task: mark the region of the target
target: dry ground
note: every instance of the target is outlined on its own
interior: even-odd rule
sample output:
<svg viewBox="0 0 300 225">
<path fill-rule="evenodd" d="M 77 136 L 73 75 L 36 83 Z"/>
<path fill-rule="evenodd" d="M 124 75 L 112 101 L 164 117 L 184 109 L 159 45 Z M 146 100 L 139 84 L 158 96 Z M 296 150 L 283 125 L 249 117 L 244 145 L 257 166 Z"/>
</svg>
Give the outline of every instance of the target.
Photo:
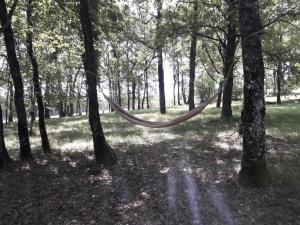
<svg viewBox="0 0 300 225">
<path fill-rule="evenodd" d="M 219 111 L 213 108 L 209 109 L 203 114 L 182 125 L 166 129 L 149 129 L 131 125 L 113 114 L 106 114 L 101 118 L 108 141 L 118 153 L 118 164 L 107 170 L 94 164 L 92 145 L 86 117 L 78 117 L 63 119 L 53 119 L 47 121 L 49 134 L 54 152 L 50 155 L 44 155 L 41 151 L 37 132 L 31 139 L 36 161 L 29 163 L 16 161 L 7 170 L 0 172 L 0 225 L 30 224 L 34 225 L 47 224 L 101 224 L 105 225 L 116 224 L 144 225 L 175 224 L 189 224 L 218 225 L 224 224 L 295 225 L 300 224 L 300 197 L 299 184 L 300 177 L 299 130 L 300 122 L 297 114 L 300 108 L 299 103 L 291 103 L 280 106 L 269 106 L 267 112 L 268 134 L 267 139 L 268 163 L 272 177 L 272 186 L 262 189 L 245 189 L 238 186 L 237 179 L 241 156 L 241 140 L 236 131 L 239 111 L 237 106 L 234 120 L 225 122 L 219 119 Z M 17 157 L 17 145 L 15 125 L 5 127 L 7 144 L 13 157 Z M 179 107 L 169 109 L 169 114 L 163 117 L 152 111 L 139 112 L 140 116 L 150 119 L 168 119 L 183 112 L 185 108 Z M 286 120 L 281 119 L 284 115 Z"/>
</svg>

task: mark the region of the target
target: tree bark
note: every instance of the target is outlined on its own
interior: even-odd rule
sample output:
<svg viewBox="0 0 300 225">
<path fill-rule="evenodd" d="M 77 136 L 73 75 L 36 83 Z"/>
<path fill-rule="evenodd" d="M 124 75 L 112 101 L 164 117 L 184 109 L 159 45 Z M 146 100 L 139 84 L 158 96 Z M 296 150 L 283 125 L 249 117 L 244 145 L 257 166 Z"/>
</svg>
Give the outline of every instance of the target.
<svg viewBox="0 0 300 225">
<path fill-rule="evenodd" d="M 132 110 L 135 110 L 135 106 L 136 94 L 136 81 L 132 81 Z"/>
<path fill-rule="evenodd" d="M 180 100 L 180 71 L 179 62 L 180 61 L 176 60 L 176 65 L 177 81 L 177 101 L 178 105 L 181 105 Z"/>
<path fill-rule="evenodd" d="M 42 143 L 42 148 L 44 153 L 48 153 L 51 152 L 45 122 L 45 113 L 42 93 L 40 85 L 39 76 L 38 64 L 35 55 L 34 55 L 32 42 L 33 36 L 32 28 L 33 28 L 32 16 L 33 10 L 32 4 L 32 0 L 28 0 L 27 11 L 27 23 L 28 27 L 27 36 L 27 52 L 29 56 L 32 66 L 33 73 L 32 78 L 34 89 L 34 94 L 36 97 L 38 108 L 39 123 L 39 127 L 40 135 Z"/>
<path fill-rule="evenodd" d="M 159 91 L 160 114 L 165 114 L 166 112 L 165 93 L 164 84 L 164 74 L 163 61 L 162 46 L 161 41 L 162 43 L 161 30 L 161 23 L 162 17 L 161 13 L 162 7 L 162 2 L 163 1 L 159 0 L 157 2 L 158 7 L 157 10 L 157 25 L 156 29 L 157 35 L 157 41 L 156 39 L 157 44 L 158 64 L 158 71 Z"/>
<path fill-rule="evenodd" d="M 239 183 L 244 186 L 250 186 L 261 187 L 269 184 L 269 175 L 266 163 L 265 154 L 266 154 L 265 145 L 265 130 L 264 119 L 265 111 L 264 88 L 264 66 L 261 47 L 261 41 L 260 37 L 262 28 L 259 12 L 258 0 L 240 0 L 239 3 L 240 25 L 242 45 L 243 68 L 244 72 L 244 100 L 242 113 L 243 139 L 243 153 L 241 165 L 241 169 L 239 173 Z"/>
<path fill-rule="evenodd" d="M 235 1 L 231 0 L 229 4 L 230 4 L 229 8 L 230 8 L 232 12 L 231 13 L 227 30 L 227 44 L 225 50 L 224 72 L 224 78 L 228 80 L 225 84 L 223 92 L 223 97 L 222 112 L 221 117 L 227 119 L 232 117 L 232 109 L 231 105 L 232 101 L 232 97 L 233 77 L 234 63 L 236 47 L 236 32 L 235 11 Z"/>
<path fill-rule="evenodd" d="M 177 79 L 176 69 L 176 65 L 173 65 L 173 104 L 175 107 L 176 103 L 176 86 L 177 82 L 176 77 Z M 173 62 L 174 64 L 174 61 Z"/>
<path fill-rule="evenodd" d="M 12 161 L 7 151 L 6 145 L 5 144 L 3 128 L 3 121 L 2 112 L 1 103 L 0 105 L 0 169 L 1 169 L 7 166 L 7 164 L 11 162 Z"/>
<path fill-rule="evenodd" d="M 120 77 L 117 82 L 118 94 L 118 103 L 121 108 L 122 106 L 122 93 L 120 81 Z"/>
<path fill-rule="evenodd" d="M 8 17 L 5 0 L 0 0 L 0 20 L 4 37 L 5 44 L 7 52 L 7 59 L 9 64 L 10 70 L 14 85 L 15 89 L 15 94 L 14 98 L 18 121 L 18 130 L 20 146 L 20 158 L 23 160 L 32 158 L 29 137 L 24 100 L 24 94 L 23 83 L 21 75 L 19 63 L 17 59 L 16 54 L 15 44 L 13 31 Z"/>
<path fill-rule="evenodd" d="M 138 107 L 138 110 L 142 109 L 141 108 L 141 83 L 142 82 L 138 81 L 138 98 L 137 96 L 138 100 L 138 105 L 137 103 Z"/>
<path fill-rule="evenodd" d="M 185 92 L 184 81 L 184 76 L 182 72 L 181 79 L 181 90 L 184 104 L 187 104 L 187 101 Z"/>
<path fill-rule="evenodd" d="M 90 127 L 92 132 L 94 147 L 95 156 L 98 163 L 103 165 L 108 166 L 112 165 L 116 163 L 116 155 L 112 148 L 107 144 L 101 125 L 99 112 L 97 92 L 97 60 L 93 40 L 93 31 L 92 24 L 89 11 L 88 1 L 84 0 L 80 0 L 80 6 L 79 4 L 80 12 L 80 20 L 82 28 L 84 39 L 84 47 L 85 51 L 84 58 L 84 66 L 86 75 L 86 79 L 88 87 L 89 107 L 89 119 Z"/>
<path fill-rule="evenodd" d="M 282 63 L 279 59 L 277 67 L 277 74 L 276 78 L 277 86 L 277 104 L 281 104 L 281 91 L 282 87 L 281 89 L 282 79 Z"/>
<path fill-rule="evenodd" d="M 127 106 L 128 112 L 130 109 L 130 93 L 129 80 L 127 80 Z"/>
<path fill-rule="evenodd" d="M 194 88 L 195 82 L 196 59 L 197 49 L 197 30 L 198 32 L 197 25 L 198 7 L 198 3 L 196 0 L 194 3 L 194 12 L 193 25 L 191 37 L 190 57 L 189 66 L 189 93 L 188 98 L 189 110 L 191 110 L 195 108 L 194 98 L 195 92 Z"/>
</svg>

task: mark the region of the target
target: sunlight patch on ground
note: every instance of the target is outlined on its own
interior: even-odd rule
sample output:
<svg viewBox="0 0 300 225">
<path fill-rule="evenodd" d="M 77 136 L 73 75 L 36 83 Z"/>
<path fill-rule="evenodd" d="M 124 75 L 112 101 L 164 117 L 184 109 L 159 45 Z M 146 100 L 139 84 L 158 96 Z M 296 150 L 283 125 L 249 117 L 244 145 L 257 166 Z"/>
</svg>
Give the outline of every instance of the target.
<svg viewBox="0 0 300 225">
<path fill-rule="evenodd" d="M 103 181 L 105 185 L 110 185 L 112 184 L 112 180 L 113 180 L 112 176 L 109 171 L 110 170 L 104 169 L 101 174 L 95 175 L 93 175 L 89 176 L 89 180 L 92 184 L 93 183 L 96 181 Z"/>
<path fill-rule="evenodd" d="M 169 167 L 165 167 L 159 171 L 161 172 L 159 173 L 163 174 L 167 174 L 169 172 L 170 168 Z"/>
<path fill-rule="evenodd" d="M 131 202 L 127 204 L 121 204 L 120 207 L 119 205 L 117 209 L 123 212 L 123 213 L 131 209 L 141 207 L 144 205 L 144 201 L 140 200 L 136 200 L 136 201 Z"/>
<path fill-rule="evenodd" d="M 62 152 L 75 151 L 82 152 L 88 149 L 92 149 L 93 147 L 92 140 L 76 140 L 74 141 L 62 144 L 63 145 L 59 146 Z"/>
<path fill-rule="evenodd" d="M 142 137 L 143 140 L 145 140 L 150 143 L 157 143 L 162 141 L 163 140 L 172 140 L 180 138 L 180 136 L 169 132 L 163 132 L 163 131 L 160 133 L 155 133 L 143 132 Z"/>
</svg>

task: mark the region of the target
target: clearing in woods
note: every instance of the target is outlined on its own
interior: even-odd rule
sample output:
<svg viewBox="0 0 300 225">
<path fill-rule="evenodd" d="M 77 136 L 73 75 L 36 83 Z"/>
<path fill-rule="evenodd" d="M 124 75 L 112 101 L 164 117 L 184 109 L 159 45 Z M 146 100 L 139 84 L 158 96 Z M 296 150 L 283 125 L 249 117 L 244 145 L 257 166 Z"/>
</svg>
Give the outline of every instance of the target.
<svg viewBox="0 0 300 225">
<path fill-rule="evenodd" d="M 235 117 L 229 122 L 220 121 L 220 110 L 212 107 L 205 110 L 202 114 L 183 124 L 165 129 L 150 129 L 130 124 L 113 113 L 102 114 L 102 122 L 107 140 L 117 152 L 118 162 L 116 166 L 108 169 L 95 165 L 90 131 L 86 117 L 78 117 L 47 120 L 49 138 L 54 150 L 54 154 L 44 155 L 41 151 L 37 125 L 36 123 L 31 141 L 36 160 L 30 163 L 16 162 L 0 174 L 0 224 L 127 224 L 238 224 L 242 225 L 253 224 L 299 224 L 300 196 L 299 192 L 300 180 L 300 136 L 300 103 L 296 101 L 278 105 L 267 105 L 266 125 L 267 129 L 267 157 L 272 179 L 272 185 L 264 190 L 244 189 L 238 186 L 237 179 L 241 157 L 241 138 L 237 133 L 239 114 L 238 105 L 234 107 Z M 169 108 L 166 116 L 159 115 L 156 110 L 134 111 L 138 116 L 152 120 L 170 119 L 184 112 L 186 107 Z M 17 159 L 18 149 L 16 124 L 5 126 L 6 143 L 12 157 Z"/>
</svg>

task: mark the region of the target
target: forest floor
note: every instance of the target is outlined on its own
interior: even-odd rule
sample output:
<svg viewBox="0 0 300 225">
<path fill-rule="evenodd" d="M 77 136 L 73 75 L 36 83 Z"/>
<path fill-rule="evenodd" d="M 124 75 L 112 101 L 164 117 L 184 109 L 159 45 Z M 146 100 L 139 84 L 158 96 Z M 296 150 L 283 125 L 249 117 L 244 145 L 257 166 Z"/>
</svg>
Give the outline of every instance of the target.
<svg viewBox="0 0 300 225">
<path fill-rule="evenodd" d="M 113 113 L 101 115 L 102 122 L 108 142 L 116 151 L 118 158 L 118 164 L 108 169 L 96 165 L 94 161 L 90 131 L 86 117 L 78 117 L 46 120 L 53 153 L 48 155 L 42 153 L 36 124 L 31 141 L 35 160 L 29 163 L 16 161 L 7 169 L 0 173 L 0 225 L 12 224 L 49 225 L 101 224 L 158 225 L 162 224 L 245 225 L 251 224 L 260 225 L 296 225 L 300 223 L 300 102 L 295 101 L 278 105 L 267 105 L 266 123 L 267 131 L 267 159 L 273 185 L 262 189 L 246 189 L 239 186 L 237 182 L 242 152 L 242 141 L 236 132 L 239 119 L 240 106 L 234 106 L 234 118 L 230 121 L 220 120 L 220 110 L 213 107 L 207 109 L 200 115 L 183 124 L 166 129 L 150 129 L 130 124 Z M 164 116 L 159 115 L 156 110 L 134 111 L 138 116 L 153 120 L 170 119 L 186 111 L 186 106 L 168 108 L 168 114 Z M 18 156 L 18 142 L 16 138 L 16 124 L 5 126 L 5 131 L 7 146 L 13 158 Z"/>
</svg>

